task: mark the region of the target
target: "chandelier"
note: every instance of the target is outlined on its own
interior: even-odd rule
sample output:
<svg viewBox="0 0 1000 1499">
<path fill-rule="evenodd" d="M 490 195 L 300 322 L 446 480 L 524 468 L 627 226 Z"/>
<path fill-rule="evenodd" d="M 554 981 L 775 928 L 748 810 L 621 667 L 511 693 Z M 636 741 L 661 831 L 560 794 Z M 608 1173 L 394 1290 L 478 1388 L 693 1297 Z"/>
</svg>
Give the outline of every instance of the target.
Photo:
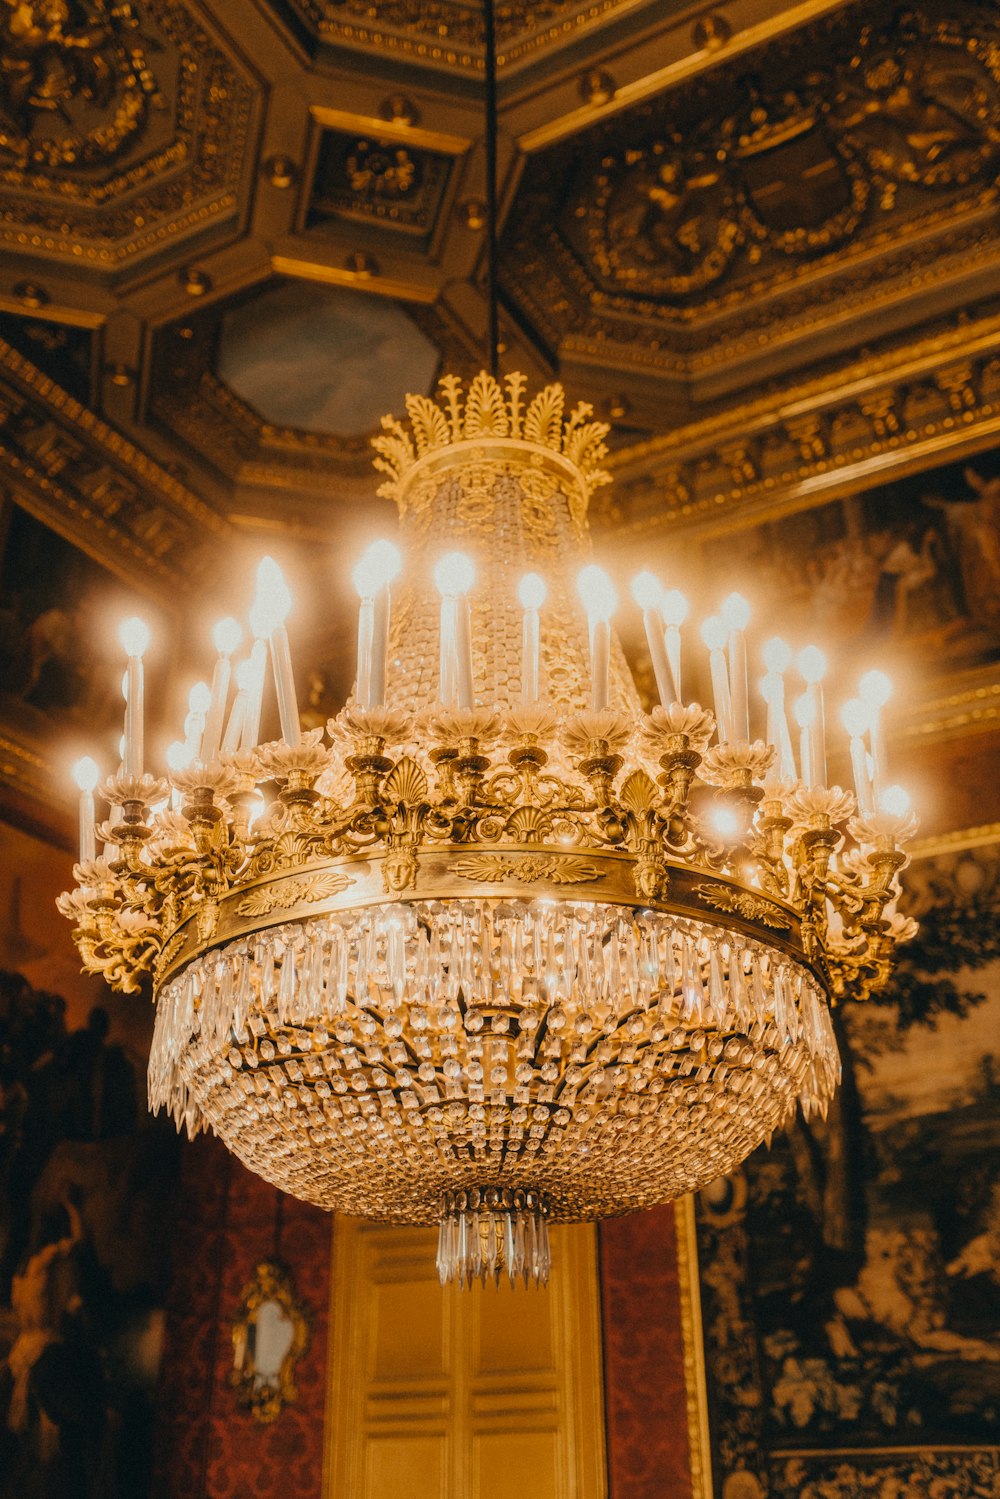
<svg viewBox="0 0 1000 1499">
<path fill-rule="evenodd" d="M 377 541 L 354 572 L 360 596 L 357 681 L 350 703 L 323 730 L 300 731 L 285 620 L 292 600 L 273 561 L 260 564 L 247 659 L 232 672 L 240 626 L 221 622 L 213 682 L 194 691 L 184 735 L 161 778 L 143 764 L 143 624 L 122 627 L 128 663 L 122 766 L 99 787 L 111 815 L 95 825 L 96 765 L 79 763 L 81 822 L 77 888 L 60 898 L 87 970 L 134 994 L 150 979 L 157 1012 L 149 1064 L 149 1101 L 189 1130 L 212 1129 L 250 1169 L 292 1194 L 338 1211 L 397 1222 L 438 1222 L 441 1281 L 549 1276 L 548 1223 L 627 1213 L 696 1189 L 734 1168 L 795 1111 L 825 1112 L 840 1075 L 829 1004 L 883 987 L 896 943 L 913 929 L 894 909 L 905 841 L 916 828 L 904 792 L 887 786 L 881 715 L 890 684 L 872 671 L 845 710 L 855 793 L 826 784 L 822 653 L 807 647 L 795 663 L 804 683 L 789 726 L 784 690 L 792 652 L 778 639 L 767 644 L 761 712 L 748 691 L 747 604 L 735 594 L 704 625 L 715 711 L 688 699 L 684 668 L 692 643 L 685 599 L 644 572 L 633 583 L 661 701 L 645 713 L 611 625 L 616 589 L 591 557 L 586 508 L 604 473 L 606 427 L 552 384 L 527 400 L 524 377 L 481 374 L 467 387 L 445 378 L 440 399 L 408 397 L 409 424 L 388 417 L 374 447 L 400 518 L 400 548 Z M 282 738 L 257 743 L 269 657 Z"/>
</svg>

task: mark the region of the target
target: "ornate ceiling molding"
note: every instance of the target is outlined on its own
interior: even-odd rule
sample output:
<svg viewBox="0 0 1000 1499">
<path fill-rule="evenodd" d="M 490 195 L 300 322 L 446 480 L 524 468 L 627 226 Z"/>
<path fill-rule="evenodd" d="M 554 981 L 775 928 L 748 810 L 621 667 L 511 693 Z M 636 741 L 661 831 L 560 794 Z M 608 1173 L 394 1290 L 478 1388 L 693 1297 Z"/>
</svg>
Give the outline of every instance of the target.
<svg viewBox="0 0 1000 1499">
<path fill-rule="evenodd" d="M 81 268 L 107 270 L 225 224 L 236 225 L 241 211 L 240 193 L 253 147 L 262 90 L 242 59 L 196 9 L 175 0 L 123 4 L 64 14 L 35 4 L 4 8 L 0 20 L 0 242 L 24 254 L 47 258 L 65 256 Z"/>
<path fill-rule="evenodd" d="M 915 297 L 963 306 L 996 261 L 997 166 L 1000 162 L 1000 33 L 994 11 L 975 0 L 930 0 L 901 17 L 892 7 L 849 7 L 693 82 L 536 157 L 525 173 L 506 239 L 506 293 L 551 348 L 572 364 L 602 361 L 672 380 L 677 402 L 703 400 L 716 392 L 848 348 L 864 322 L 864 340 L 912 318 Z"/>
<path fill-rule="evenodd" d="M 869 353 L 805 382 L 773 390 L 648 441 L 617 451 L 608 462 L 616 482 L 597 502 L 596 524 L 612 526 L 617 535 L 639 536 L 658 530 L 704 535 L 723 534 L 863 489 L 876 482 L 995 445 L 1000 431 L 1000 315 L 993 313 L 976 322 L 962 319 L 925 338 L 876 356 Z"/>
<path fill-rule="evenodd" d="M 23 506 L 121 578 L 175 604 L 178 591 L 185 595 L 196 586 L 209 563 L 207 545 L 217 546 L 232 533 L 227 522 L 139 448 L 92 413 L 6 343 L 0 339 L 0 484 L 10 488 Z"/>
</svg>

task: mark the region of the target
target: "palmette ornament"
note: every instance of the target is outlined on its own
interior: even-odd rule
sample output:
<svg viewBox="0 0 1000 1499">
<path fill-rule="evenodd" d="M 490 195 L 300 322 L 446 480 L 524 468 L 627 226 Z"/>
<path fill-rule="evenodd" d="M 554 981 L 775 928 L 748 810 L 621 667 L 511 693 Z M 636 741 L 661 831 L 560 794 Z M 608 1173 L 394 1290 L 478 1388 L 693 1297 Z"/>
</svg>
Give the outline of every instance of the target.
<svg viewBox="0 0 1000 1499">
<path fill-rule="evenodd" d="M 893 908 L 912 818 L 884 811 L 856 824 L 849 794 L 776 776 L 774 746 L 751 738 L 710 745 L 715 720 L 697 704 L 666 703 L 645 716 L 616 640 L 601 663 L 608 705 L 592 706 L 588 625 L 572 581 L 587 557 L 586 504 L 602 473 L 604 428 L 582 407 L 567 416 L 559 386 L 526 401 L 523 379 L 478 377 L 467 392 L 447 380 L 442 403 L 410 399 L 411 429 L 391 421 L 377 446 L 400 512 L 405 567 L 393 584 L 384 705 L 347 707 L 327 728 L 189 767 L 172 779 L 181 806 L 154 812 L 137 779 L 112 783 L 125 808 L 105 858 L 80 869 L 80 888 L 62 901 L 87 968 L 130 992 L 151 978 L 157 1011 L 149 1068 L 149 1101 L 190 1131 L 212 1128 L 247 1166 L 289 1192 L 331 1209 L 398 1222 L 440 1222 L 438 1266 L 443 1281 L 548 1280 L 550 1223 L 629 1212 L 698 1188 L 737 1165 L 801 1105 L 808 1115 L 825 1110 L 840 1077 L 830 998 L 863 998 L 887 982 L 895 942 L 911 933 Z M 475 565 L 467 596 L 474 703 L 440 702 L 440 598 L 427 583 L 435 558 L 460 549 Z M 523 702 L 523 611 L 517 583 L 530 570 L 547 581 L 537 640 L 544 701 Z"/>
</svg>

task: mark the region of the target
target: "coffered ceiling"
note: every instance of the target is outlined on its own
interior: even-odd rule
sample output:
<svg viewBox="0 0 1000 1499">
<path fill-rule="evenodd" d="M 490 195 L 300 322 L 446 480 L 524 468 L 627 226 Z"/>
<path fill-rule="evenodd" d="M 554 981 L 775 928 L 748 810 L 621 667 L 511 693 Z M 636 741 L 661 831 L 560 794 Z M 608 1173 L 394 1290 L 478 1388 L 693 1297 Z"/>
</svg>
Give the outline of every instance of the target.
<svg viewBox="0 0 1000 1499">
<path fill-rule="evenodd" d="M 0 464 L 39 516 L 119 572 L 139 572 L 166 597 L 194 587 L 214 545 L 267 532 L 328 541 L 378 514 L 367 441 L 383 408 L 398 408 L 405 389 L 430 391 L 444 368 L 468 375 L 481 365 L 486 324 L 482 17 L 474 0 L 67 0 L 57 7 L 30 0 L 0 9 L 0 339 L 4 340 Z M 1000 423 L 1000 289 L 997 204 L 1000 167 L 1000 19 L 988 1 L 730 0 L 714 8 L 671 0 L 510 0 L 498 6 L 503 364 L 541 380 L 555 374 L 614 423 L 614 482 L 594 520 L 637 548 L 650 533 L 697 538 L 766 523 L 914 470 L 995 447 Z"/>
</svg>

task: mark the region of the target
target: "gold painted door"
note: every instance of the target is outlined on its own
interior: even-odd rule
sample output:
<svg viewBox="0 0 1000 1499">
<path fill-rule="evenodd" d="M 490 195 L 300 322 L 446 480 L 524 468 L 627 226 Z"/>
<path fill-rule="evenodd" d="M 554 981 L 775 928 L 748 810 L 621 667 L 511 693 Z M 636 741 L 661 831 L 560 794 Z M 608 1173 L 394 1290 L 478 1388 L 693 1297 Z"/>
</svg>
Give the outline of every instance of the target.
<svg viewBox="0 0 1000 1499">
<path fill-rule="evenodd" d="M 436 1230 L 389 1227 L 340 1217 L 335 1221 L 324 1499 L 605 1499 L 606 1489 L 596 1233 L 592 1225 L 553 1230 L 553 1280 L 548 1290 L 440 1287 L 435 1270 Z"/>
</svg>

